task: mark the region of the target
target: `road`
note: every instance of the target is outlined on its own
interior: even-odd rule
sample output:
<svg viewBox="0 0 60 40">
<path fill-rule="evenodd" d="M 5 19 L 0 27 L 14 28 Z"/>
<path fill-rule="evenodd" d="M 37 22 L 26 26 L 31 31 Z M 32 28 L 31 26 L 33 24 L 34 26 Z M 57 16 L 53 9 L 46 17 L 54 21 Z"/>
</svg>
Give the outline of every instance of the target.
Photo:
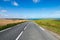
<svg viewBox="0 0 60 40">
<path fill-rule="evenodd" d="M 44 29 L 35 24 L 36 23 L 30 22 L 24 22 L 26 23 L 19 24 L 14 27 L 11 27 L 10 29 L 3 31 L 0 32 L 0 40 L 59 40 L 57 38 Z"/>
</svg>

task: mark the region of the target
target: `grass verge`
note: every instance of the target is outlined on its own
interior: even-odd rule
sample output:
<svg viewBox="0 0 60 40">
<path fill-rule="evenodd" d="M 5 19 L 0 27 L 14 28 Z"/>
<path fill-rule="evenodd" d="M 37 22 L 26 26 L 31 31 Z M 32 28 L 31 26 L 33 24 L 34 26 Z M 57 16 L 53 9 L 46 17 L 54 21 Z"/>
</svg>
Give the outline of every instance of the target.
<svg viewBox="0 0 60 40">
<path fill-rule="evenodd" d="M 54 32 L 60 35 L 60 20 L 34 20 L 34 22 L 35 22 L 41 26 L 42 27 Z"/>
</svg>

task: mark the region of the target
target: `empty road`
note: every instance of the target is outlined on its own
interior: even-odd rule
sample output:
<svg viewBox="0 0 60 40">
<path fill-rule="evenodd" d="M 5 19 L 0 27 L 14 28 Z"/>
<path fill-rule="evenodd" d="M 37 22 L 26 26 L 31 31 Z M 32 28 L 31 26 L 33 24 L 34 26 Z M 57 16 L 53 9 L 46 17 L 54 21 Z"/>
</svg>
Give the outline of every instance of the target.
<svg viewBox="0 0 60 40">
<path fill-rule="evenodd" d="M 24 22 L 26 23 L 19 24 L 14 27 L 12 27 L 6 30 L 0 31 L 0 40 L 58 40 L 58 38 L 57 38 L 50 33 L 44 29 L 35 24 L 36 23 L 30 22 Z"/>
</svg>

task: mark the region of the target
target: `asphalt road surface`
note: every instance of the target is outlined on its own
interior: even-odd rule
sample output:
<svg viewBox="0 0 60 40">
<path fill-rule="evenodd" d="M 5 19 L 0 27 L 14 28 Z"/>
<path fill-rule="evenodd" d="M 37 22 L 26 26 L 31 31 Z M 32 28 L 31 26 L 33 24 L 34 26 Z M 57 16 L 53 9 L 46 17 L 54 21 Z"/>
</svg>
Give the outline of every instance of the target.
<svg viewBox="0 0 60 40">
<path fill-rule="evenodd" d="M 14 26 L 16 27 L 12 27 L 6 30 L 0 31 L 0 40 L 58 40 L 58 38 L 57 38 L 44 29 L 35 24 L 36 23 L 30 22 L 26 22 L 21 24 Z"/>
</svg>

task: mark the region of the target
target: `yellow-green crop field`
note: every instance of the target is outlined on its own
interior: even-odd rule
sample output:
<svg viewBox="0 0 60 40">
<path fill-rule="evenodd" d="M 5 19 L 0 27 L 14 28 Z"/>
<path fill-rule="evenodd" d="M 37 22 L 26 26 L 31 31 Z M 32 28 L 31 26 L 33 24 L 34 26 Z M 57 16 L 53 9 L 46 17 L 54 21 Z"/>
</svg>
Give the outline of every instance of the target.
<svg viewBox="0 0 60 40">
<path fill-rule="evenodd" d="M 43 19 L 41 20 L 34 20 L 34 22 L 35 22 L 41 26 L 42 27 L 54 32 L 60 35 L 60 20 L 48 20 L 44 19 L 46 20 Z"/>
</svg>

